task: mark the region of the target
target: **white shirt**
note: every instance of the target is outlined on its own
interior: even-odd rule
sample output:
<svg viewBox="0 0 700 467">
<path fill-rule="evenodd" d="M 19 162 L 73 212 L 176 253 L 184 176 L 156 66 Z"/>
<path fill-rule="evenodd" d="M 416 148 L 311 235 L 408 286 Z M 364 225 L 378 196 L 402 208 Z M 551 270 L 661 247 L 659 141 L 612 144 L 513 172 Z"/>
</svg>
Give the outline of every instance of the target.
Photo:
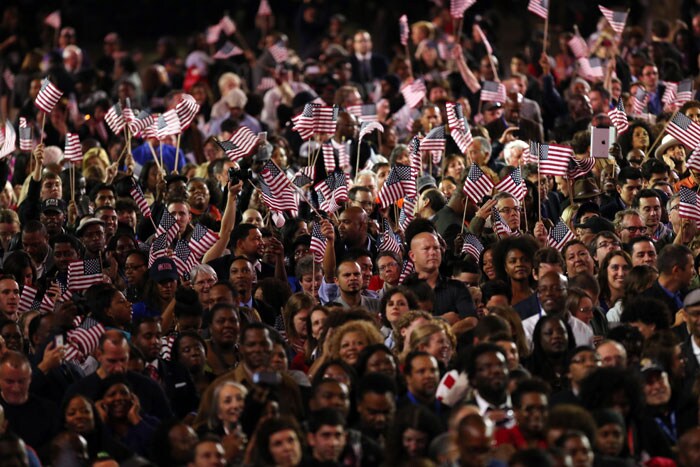
<svg viewBox="0 0 700 467">
<path fill-rule="evenodd" d="M 694 338 L 693 339 L 691 335 L 691 342 L 693 353 L 695 356 L 698 363 L 699 365 L 700 363 L 700 346 L 697 345 Z"/>
<path fill-rule="evenodd" d="M 593 344 L 593 339 L 594 335 L 592 329 L 582 321 L 574 317 L 569 314 L 567 321 L 573 332 L 577 347 L 583 345 L 592 346 Z M 522 323 L 523 329 L 531 349 L 533 349 L 533 334 L 536 324 L 545 313 L 541 309 L 541 312 L 526 319 Z"/>
</svg>

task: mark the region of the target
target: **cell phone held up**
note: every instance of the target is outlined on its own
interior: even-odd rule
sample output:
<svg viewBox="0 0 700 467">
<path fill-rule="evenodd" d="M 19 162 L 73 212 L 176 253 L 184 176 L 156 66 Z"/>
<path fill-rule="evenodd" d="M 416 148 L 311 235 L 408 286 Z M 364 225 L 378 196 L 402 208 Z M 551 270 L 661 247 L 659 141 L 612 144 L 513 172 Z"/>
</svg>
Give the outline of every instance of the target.
<svg viewBox="0 0 700 467">
<path fill-rule="evenodd" d="M 282 375 L 278 372 L 257 372 L 252 375 L 252 379 L 253 383 L 266 386 L 278 386 L 282 381 Z"/>
<path fill-rule="evenodd" d="M 252 171 L 249 169 L 239 169 L 241 168 L 236 169 L 235 167 L 230 167 L 228 171 L 228 178 L 230 183 L 234 185 L 238 184 L 241 181 L 246 182 L 252 178 Z"/>
</svg>

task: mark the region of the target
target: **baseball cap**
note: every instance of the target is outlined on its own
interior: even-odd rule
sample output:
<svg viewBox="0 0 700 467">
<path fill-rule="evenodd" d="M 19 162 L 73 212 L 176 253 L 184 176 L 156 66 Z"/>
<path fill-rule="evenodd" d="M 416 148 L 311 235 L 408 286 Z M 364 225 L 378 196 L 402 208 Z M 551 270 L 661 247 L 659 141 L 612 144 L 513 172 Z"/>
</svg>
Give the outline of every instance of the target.
<svg viewBox="0 0 700 467">
<path fill-rule="evenodd" d="M 172 259 L 165 257 L 157 258 L 149 269 L 149 278 L 158 283 L 167 280 L 177 280 L 179 276 L 175 263 Z"/>
<path fill-rule="evenodd" d="M 605 231 L 615 232 L 614 224 L 608 220 L 603 218 L 599 216 L 594 216 L 589 218 L 583 223 L 575 224 L 575 228 L 581 228 L 590 229 L 592 233 L 596 234 Z"/>
<path fill-rule="evenodd" d="M 66 214 L 66 203 L 62 199 L 54 198 L 50 198 L 43 201 L 41 205 L 41 212 L 45 213 L 49 211 L 58 211 Z"/>
</svg>

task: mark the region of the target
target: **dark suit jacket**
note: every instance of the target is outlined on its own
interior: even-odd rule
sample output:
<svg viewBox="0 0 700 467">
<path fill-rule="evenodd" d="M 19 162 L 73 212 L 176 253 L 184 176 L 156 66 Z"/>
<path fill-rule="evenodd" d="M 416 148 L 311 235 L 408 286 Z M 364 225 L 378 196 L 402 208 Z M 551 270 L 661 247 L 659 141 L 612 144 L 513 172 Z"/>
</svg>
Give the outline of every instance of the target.
<svg viewBox="0 0 700 467">
<path fill-rule="evenodd" d="M 175 413 L 179 418 L 183 418 L 188 414 L 197 410 L 199 402 L 196 388 L 190 374 L 186 368 L 177 362 L 173 361 L 168 362 L 162 359 L 158 359 L 158 372 L 161 379 L 161 386 L 165 392 Z"/>
<path fill-rule="evenodd" d="M 679 308 L 674 299 L 669 296 L 661 287 L 657 279 L 652 286 L 652 287 L 643 292 L 643 296 L 654 298 L 659 300 L 666 304 L 668 308 L 671 313 L 670 320 L 674 317 Z"/>
<path fill-rule="evenodd" d="M 619 197 L 614 197 L 616 198 L 601 207 L 601 215 L 605 218 L 609 220 L 613 220 L 617 212 L 626 209 L 625 205 Z"/>
<path fill-rule="evenodd" d="M 352 68 L 352 73 L 351 80 L 357 83 L 363 84 L 371 81 L 375 79 L 380 79 L 387 73 L 388 67 L 387 61 L 383 56 L 373 53 L 372 52 L 370 59 L 370 76 L 367 76 L 360 62 L 354 53 L 350 57 L 350 61 Z"/>
<path fill-rule="evenodd" d="M 700 369 L 700 366 L 694 353 L 691 341 L 692 336 L 689 336 L 681 345 L 682 354 L 685 359 L 685 384 L 686 390 L 691 388 Z"/>
</svg>

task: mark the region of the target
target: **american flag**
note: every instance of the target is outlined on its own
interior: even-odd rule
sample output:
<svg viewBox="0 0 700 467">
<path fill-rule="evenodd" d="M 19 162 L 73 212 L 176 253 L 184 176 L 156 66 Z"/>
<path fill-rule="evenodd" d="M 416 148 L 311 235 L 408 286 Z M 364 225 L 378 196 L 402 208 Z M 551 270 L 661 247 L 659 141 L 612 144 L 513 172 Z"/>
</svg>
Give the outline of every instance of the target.
<svg viewBox="0 0 700 467">
<path fill-rule="evenodd" d="M 57 30 L 61 28 L 61 15 L 60 10 L 55 10 L 44 18 L 44 24 L 45 24 Z"/>
<path fill-rule="evenodd" d="M 458 19 L 463 17 L 465 11 L 476 3 L 476 0 L 451 0 L 450 7 L 450 13 L 452 17 Z"/>
<path fill-rule="evenodd" d="M 700 125 L 694 122 L 682 113 L 677 113 L 668 124 L 666 131 L 675 138 L 689 148 L 697 148 L 700 144 Z"/>
<path fill-rule="evenodd" d="M 379 251 L 391 251 L 397 254 L 401 254 L 401 243 L 400 239 L 394 232 L 390 224 L 385 217 L 383 220 L 383 230 L 379 246 Z"/>
<path fill-rule="evenodd" d="M 206 42 L 209 44 L 216 44 L 220 37 L 222 30 L 220 24 L 216 24 L 207 28 L 206 35 Z"/>
<path fill-rule="evenodd" d="M 308 166 L 306 167 L 302 167 L 295 175 L 292 181 L 295 185 L 301 188 L 312 183 L 315 178 L 315 168 L 312 166 Z"/>
<path fill-rule="evenodd" d="M 415 271 L 415 264 L 410 258 L 406 258 L 403 262 L 402 268 L 399 279 L 399 284 L 402 284 L 407 277 Z"/>
<path fill-rule="evenodd" d="M 313 222 L 311 232 L 311 241 L 309 250 L 313 255 L 314 261 L 318 263 L 322 262 L 324 257 L 327 239 L 323 234 L 319 222 Z"/>
<path fill-rule="evenodd" d="M 98 284 L 103 282 L 102 269 L 99 259 L 88 259 L 71 262 L 69 265 L 68 270 L 68 286 L 70 290 L 77 291 L 85 290 L 94 284 Z"/>
<path fill-rule="evenodd" d="M 503 238 L 513 236 L 519 236 L 521 232 L 513 232 L 507 223 L 502 218 L 495 205 L 492 209 L 492 225 L 493 229 L 499 237 L 499 238 Z"/>
<path fill-rule="evenodd" d="M 83 156 L 82 149 L 79 137 L 79 135 L 74 133 L 67 133 L 65 139 L 65 144 L 64 155 L 65 159 L 73 163 L 81 163 Z"/>
<path fill-rule="evenodd" d="M 694 87 L 694 83 L 692 79 L 687 79 L 680 82 L 677 87 L 675 98 L 675 102 L 674 102 L 677 106 L 681 106 L 693 98 Z"/>
<path fill-rule="evenodd" d="M 464 131 L 470 128 L 464 115 L 463 108 L 461 103 L 447 102 L 446 107 L 447 124 L 451 132 L 455 130 L 459 130 Z"/>
<path fill-rule="evenodd" d="M 39 297 L 37 289 L 27 285 L 26 284 L 23 288 L 19 304 L 19 312 L 24 313 L 33 310 L 38 310 L 43 314 L 52 312 L 54 308 L 54 303 L 52 299 L 44 294 L 44 297 Z"/>
<path fill-rule="evenodd" d="M 649 98 L 649 94 L 640 86 L 637 91 L 633 97 L 632 104 L 633 104 L 632 111 L 632 115 L 642 115 L 647 104 Z"/>
<path fill-rule="evenodd" d="M 257 13 L 257 16 L 270 16 L 272 15 L 272 11 L 269 3 L 268 0 L 261 0 Z"/>
<path fill-rule="evenodd" d="M 568 227 L 561 218 L 556 225 L 550 230 L 548 237 L 548 246 L 555 248 L 561 252 L 566 244 L 571 240 L 575 239 L 575 235 Z"/>
<path fill-rule="evenodd" d="M 483 31 L 479 24 L 474 24 L 474 28 L 477 32 L 477 33 L 480 37 L 483 44 L 488 54 L 493 54 L 493 49 L 486 35 Z"/>
<path fill-rule="evenodd" d="M 174 254 L 169 258 L 175 263 L 177 272 L 181 277 L 187 275 L 191 269 L 188 263 L 191 262 L 192 266 L 198 264 L 191 253 L 188 242 L 183 239 L 178 239 L 178 240 L 173 251 Z"/>
<path fill-rule="evenodd" d="M 442 125 L 434 128 L 421 140 L 420 145 L 420 151 L 444 151 L 445 147 L 445 129 Z"/>
<path fill-rule="evenodd" d="M 124 128 L 126 124 L 126 121 L 122 111 L 122 106 L 118 101 L 110 108 L 105 117 L 105 120 L 112 131 L 117 136 Z"/>
<path fill-rule="evenodd" d="M 376 104 L 370 103 L 372 104 L 360 104 L 352 105 L 347 107 L 347 112 L 355 116 L 362 122 L 377 122 L 377 117 Z"/>
<path fill-rule="evenodd" d="M 278 85 L 277 84 L 274 78 L 270 77 L 262 77 L 256 89 L 258 93 L 263 93 L 268 90 L 276 87 Z"/>
<path fill-rule="evenodd" d="M 136 135 L 140 132 L 146 128 L 151 126 L 155 123 L 152 115 L 146 111 L 142 110 L 129 124 L 129 129 L 132 134 Z"/>
<path fill-rule="evenodd" d="M 125 104 L 122 110 L 127 127 L 135 118 L 134 110 L 131 107 L 131 103 L 130 98 L 125 98 Z M 77 102 L 73 99 L 70 100 L 75 103 L 77 109 Z"/>
<path fill-rule="evenodd" d="M 347 145 L 344 143 L 335 143 L 335 141 L 331 140 L 334 148 L 337 152 L 338 156 L 338 163 L 341 169 L 345 171 L 351 169 L 350 158 L 347 148 Z"/>
<path fill-rule="evenodd" d="M 616 11 L 606 8 L 599 4 L 599 8 L 604 17 L 605 17 L 612 28 L 618 35 L 623 33 L 627 17 L 627 12 Z"/>
<path fill-rule="evenodd" d="M 399 199 L 405 197 L 414 197 L 417 195 L 416 186 L 416 181 L 413 175 L 413 171 L 411 167 L 406 165 L 396 164 L 391 170 L 385 181 L 378 195 L 382 208 L 386 208 Z"/>
<path fill-rule="evenodd" d="M 292 118 L 293 130 L 298 132 L 301 138 L 305 140 L 312 138 L 314 131 L 314 115 L 317 104 L 307 103 L 301 113 Z"/>
<path fill-rule="evenodd" d="M 567 43 L 575 58 L 579 59 L 582 58 L 587 58 L 589 55 L 589 51 L 588 46 L 586 42 L 579 34 L 575 34 Z"/>
<path fill-rule="evenodd" d="M 404 13 L 399 19 L 399 23 L 400 41 L 401 45 L 406 46 L 408 45 L 408 38 L 410 33 L 409 28 L 407 16 Z"/>
<path fill-rule="evenodd" d="M 288 60 L 289 56 L 289 52 L 283 41 L 278 41 L 267 49 L 277 64 L 282 63 Z"/>
<path fill-rule="evenodd" d="M 321 106 L 323 105 L 315 107 L 314 118 L 314 128 L 316 133 L 334 134 L 336 130 L 337 120 L 339 112 L 339 106 Z"/>
<path fill-rule="evenodd" d="M 47 113 L 50 113 L 58 102 L 63 94 L 47 77 L 42 82 L 41 88 L 35 100 L 35 104 L 38 108 Z"/>
<path fill-rule="evenodd" d="M 364 121 L 360 127 L 359 138 L 360 142 L 366 135 L 376 130 L 383 134 L 384 129 L 382 124 L 376 121 L 368 122 L 370 121 Z"/>
<path fill-rule="evenodd" d="M 320 209 L 328 213 L 332 213 L 338 210 L 342 204 L 348 200 L 348 176 L 340 170 L 336 170 L 329 174 L 327 178 L 318 183 L 314 187 L 318 195 Z"/>
<path fill-rule="evenodd" d="M 664 83 L 665 89 L 661 100 L 663 104 L 668 105 L 672 104 L 675 100 L 678 87 L 678 83 L 665 81 Z"/>
<path fill-rule="evenodd" d="M 6 119 L 5 125 L 3 131 L 3 140 L 0 146 L 0 159 L 1 159 L 14 152 L 16 148 L 16 142 L 17 136 L 15 131 L 10 121 Z"/>
<path fill-rule="evenodd" d="M 73 360 L 83 361 L 89 356 L 93 354 L 98 347 L 101 336 L 105 333 L 106 329 L 102 324 L 88 317 L 78 328 L 68 331 L 66 335 L 67 348 L 64 357 L 64 361 L 75 361 Z"/>
<path fill-rule="evenodd" d="M 416 80 L 409 84 L 402 86 L 400 91 L 403 97 L 406 104 L 409 108 L 414 108 L 420 104 L 422 104 L 424 98 L 425 98 L 427 90 L 425 85 L 422 80 Z"/>
<path fill-rule="evenodd" d="M 477 164 L 473 163 L 470 168 L 469 172 L 464 182 L 463 191 L 464 194 L 478 204 L 480 203 L 484 196 L 490 195 L 494 187 L 493 182 L 488 175 L 483 172 L 478 166 Z"/>
<path fill-rule="evenodd" d="M 595 165 L 595 158 L 591 157 L 587 157 L 583 159 L 577 159 L 576 157 L 572 157 L 569 163 L 569 167 L 567 173 L 567 178 L 571 180 L 584 176 L 588 175 L 591 171 Z"/>
<path fill-rule="evenodd" d="M 680 200 L 679 209 L 679 215 L 684 218 L 692 219 L 696 221 L 700 221 L 700 207 L 698 204 L 697 193 L 694 191 L 686 187 L 681 187 L 679 191 Z"/>
<path fill-rule="evenodd" d="M 595 81 L 603 78 L 604 74 L 602 62 L 598 57 L 588 58 L 584 57 L 577 60 L 579 67 L 579 74 L 586 79 L 590 81 Z"/>
<path fill-rule="evenodd" d="M 192 95 L 183 93 L 181 101 L 176 105 L 175 110 L 179 120 L 181 129 L 183 131 L 188 128 L 200 110 L 200 106 Z"/>
<path fill-rule="evenodd" d="M 19 117 L 19 143 L 21 151 L 32 151 L 33 147 L 32 128 L 28 126 L 27 121 L 25 117 Z"/>
<path fill-rule="evenodd" d="M 148 263 L 149 269 L 157 259 L 163 257 L 167 257 L 167 249 L 171 245 L 172 239 L 168 241 L 168 235 L 165 233 L 156 236 L 152 243 L 150 247 L 149 254 L 149 261 Z"/>
<path fill-rule="evenodd" d="M 480 97 L 480 101 L 505 103 L 506 99 L 506 91 L 505 86 L 501 83 L 496 82 L 492 81 L 485 81 L 482 85 L 481 90 Z"/>
<path fill-rule="evenodd" d="M 215 59 L 227 59 L 234 56 L 238 56 L 243 54 L 243 50 L 241 48 L 229 41 L 227 41 L 212 57 Z"/>
<path fill-rule="evenodd" d="M 168 136 L 175 135 L 181 132 L 180 121 L 174 108 L 158 116 L 158 118 L 156 131 L 158 139 L 163 140 Z"/>
<path fill-rule="evenodd" d="M 228 15 L 224 15 L 220 20 L 219 25 L 224 33 L 229 36 L 236 32 L 236 24 Z"/>
<path fill-rule="evenodd" d="M 152 218 L 152 213 L 150 207 L 139 184 L 135 182 L 130 190 L 130 194 L 135 201 L 139 208 L 144 218 Z"/>
<path fill-rule="evenodd" d="M 414 219 L 415 215 L 416 200 L 415 197 L 404 197 L 402 207 L 400 211 L 399 218 L 399 224 L 401 228 L 405 231 L 409 223 Z"/>
<path fill-rule="evenodd" d="M 223 149 L 226 155 L 232 162 L 236 162 L 251 154 L 259 144 L 259 137 L 249 129 L 247 127 L 241 126 L 234 132 L 229 140 L 221 141 L 218 142 L 219 146 Z"/>
<path fill-rule="evenodd" d="M 194 230 L 188 244 L 189 248 L 194 259 L 198 262 L 217 241 L 219 239 L 219 235 L 201 224 L 198 223 L 194 228 Z"/>
<path fill-rule="evenodd" d="M 156 230 L 156 237 L 160 237 L 161 235 L 166 234 L 168 246 L 172 242 L 179 232 L 180 228 L 174 216 L 171 215 L 168 211 L 164 211 L 162 215 L 157 229 Z"/>
<path fill-rule="evenodd" d="M 480 240 L 474 235 L 470 233 L 465 233 L 463 237 L 463 247 L 461 253 L 470 255 L 476 259 L 478 262 L 484 249 L 484 247 Z"/>
<path fill-rule="evenodd" d="M 621 98 L 618 102 L 617 106 L 613 106 L 611 110 L 608 113 L 609 118 L 615 127 L 617 131 L 618 135 L 622 134 L 629 129 L 629 124 L 622 100 Z"/>
<path fill-rule="evenodd" d="M 700 172 L 700 147 L 696 147 L 692 152 L 689 157 L 687 162 L 688 168 L 698 172 Z"/>
<path fill-rule="evenodd" d="M 322 151 L 324 163 L 324 168 L 325 166 L 326 173 L 330 173 L 334 171 L 336 167 L 335 156 L 333 145 L 330 141 L 323 143 L 322 147 Z"/>
<path fill-rule="evenodd" d="M 262 168 L 260 181 L 263 200 L 270 209 L 278 212 L 287 210 L 296 211 L 298 206 L 296 195 L 290 182 L 282 171 L 269 159 Z"/>
<path fill-rule="evenodd" d="M 573 150 L 571 147 L 557 144 L 541 144 L 531 140 L 530 147 L 525 149 L 524 159 L 534 163 L 539 163 L 539 169 L 542 174 L 557 176 L 565 176 L 567 173 L 569 161 L 573 156 Z"/>
<path fill-rule="evenodd" d="M 528 6 L 529 11 L 546 20 L 548 16 L 549 0 L 530 0 Z"/>
<path fill-rule="evenodd" d="M 411 163 L 411 167 L 415 169 L 416 173 L 420 172 L 422 167 L 422 160 L 420 150 L 420 139 L 416 136 L 414 136 L 408 146 L 409 151 L 409 155 Z"/>
<path fill-rule="evenodd" d="M 509 193 L 522 202 L 527 192 L 527 188 L 522 176 L 521 168 L 517 167 L 502 179 L 495 187 L 496 191 Z"/>
</svg>

